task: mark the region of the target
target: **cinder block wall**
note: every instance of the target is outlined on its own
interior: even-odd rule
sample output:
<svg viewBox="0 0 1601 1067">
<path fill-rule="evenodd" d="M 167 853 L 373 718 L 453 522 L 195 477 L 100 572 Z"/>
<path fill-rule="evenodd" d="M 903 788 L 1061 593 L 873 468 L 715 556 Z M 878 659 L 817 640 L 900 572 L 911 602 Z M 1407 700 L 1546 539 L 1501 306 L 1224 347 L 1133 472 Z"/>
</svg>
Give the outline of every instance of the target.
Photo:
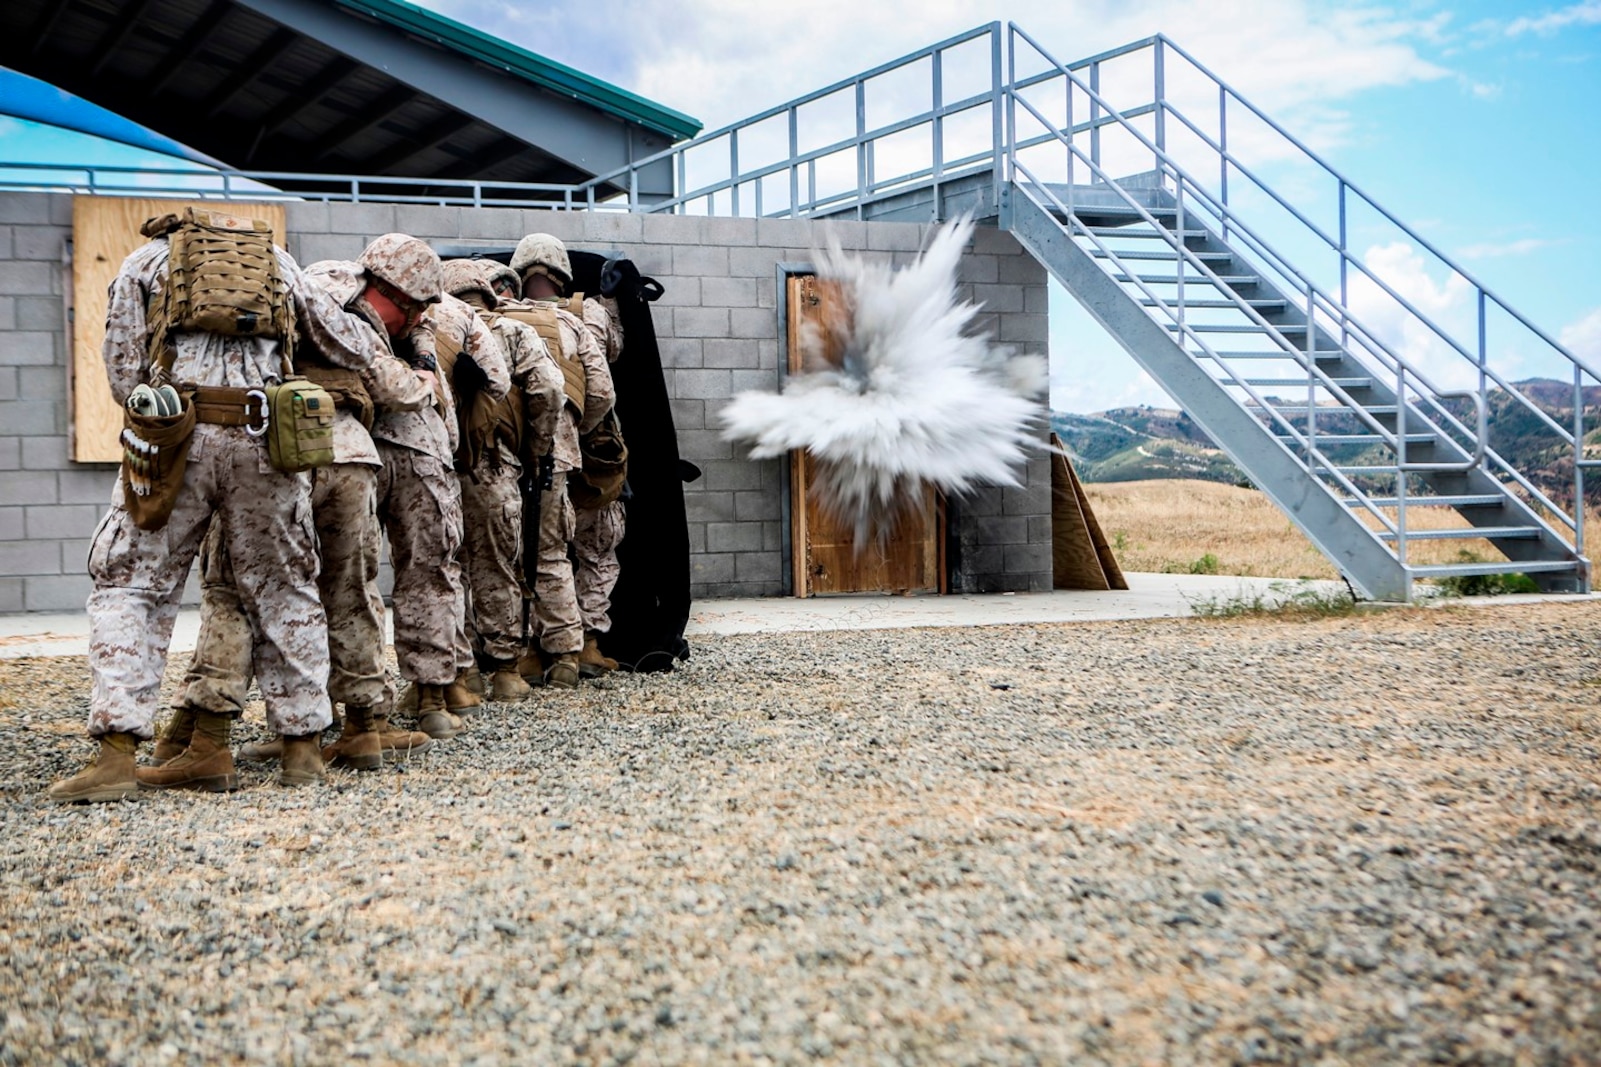
<svg viewBox="0 0 1601 1067">
<path fill-rule="evenodd" d="M 778 287 L 779 265 L 808 265 L 830 231 L 843 247 L 899 264 L 909 261 L 926 237 L 927 227 L 909 224 L 705 218 L 372 204 L 288 204 L 289 251 L 302 263 L 329 258 L 354 259 L 372 236 L 391 231 L 409 232 L 442 248 L 503 247 L 529 232 L 552 232 L 576 248 L 624 254 L 667 289 L 654 314 L 682 455 L 705 471 L 686 491 L 695 597 L 779 595 L 786 583 L 784 478 L 779 461 L 750 462 L 717 435 L 717 412 L 739 390 L 776 387 L 785 357 Z M 71 206 L 68 195 L 0 192 L 0 612 L 81 609 L 90 587 L 84 569 L 88 540 L 109 499 L 116 467 L 73 463 L 67 459 Z M 953 592 L 1045 590 L 1051 587 L 1049 468 L 1043 457 L 1028 464 L 1025 488 L 985 489 L 952 508 Z M 980 229 L 961 267 L 964 295 L 985 305 L 982 327 L 1010 344 L 1042 353 L 1048 344 L 1045 271 L 1007 234 Z"/>
</svg>

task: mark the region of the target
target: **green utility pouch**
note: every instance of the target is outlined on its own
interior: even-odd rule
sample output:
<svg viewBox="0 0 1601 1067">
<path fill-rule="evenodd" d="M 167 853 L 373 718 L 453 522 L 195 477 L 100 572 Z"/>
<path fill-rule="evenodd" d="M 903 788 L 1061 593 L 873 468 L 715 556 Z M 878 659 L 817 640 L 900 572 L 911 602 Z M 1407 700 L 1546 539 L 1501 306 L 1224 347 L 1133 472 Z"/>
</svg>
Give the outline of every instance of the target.
<svg viewBox="0 0 1601 1067">
<path fill-rule="evenodd" d="M 265 389 L 267 418 L 266 430 L 269 461 L 275 470 L 294 473 L 334 463 L 333 427 L 335 416 L 335 401 L 323 387 L 303 377 L 292 376 Z"/>
</svg>

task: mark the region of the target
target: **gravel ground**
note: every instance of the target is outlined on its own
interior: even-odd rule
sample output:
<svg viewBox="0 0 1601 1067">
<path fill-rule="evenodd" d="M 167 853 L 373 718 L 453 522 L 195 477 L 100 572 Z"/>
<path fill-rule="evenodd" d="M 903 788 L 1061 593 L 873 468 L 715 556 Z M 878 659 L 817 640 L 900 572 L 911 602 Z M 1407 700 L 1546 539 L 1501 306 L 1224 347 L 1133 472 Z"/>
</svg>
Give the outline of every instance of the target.
<svg viewBox="0 0 1601 1067">
<path fill-rule="evenodd" d="M 1601 1063 L 1601 667 L 1601 616 L 1588 604 L 1530 606 L 1391 611 L 1323 621 L 1193 620 L 709 638 L 675 674 L 618 678 L 485 711 L 467 734 L 402 768 L 332 774 L 326 788 L 288 792 L 251 766 L 237 795 L 157 794 L 126 804 L 61 809 L 39 801 L 44 785 L 80 765 L 88 678 L 81 658 L 1 662 L 0 1063 L 383 1062 L 1376 1063 Z"/>
</svg>

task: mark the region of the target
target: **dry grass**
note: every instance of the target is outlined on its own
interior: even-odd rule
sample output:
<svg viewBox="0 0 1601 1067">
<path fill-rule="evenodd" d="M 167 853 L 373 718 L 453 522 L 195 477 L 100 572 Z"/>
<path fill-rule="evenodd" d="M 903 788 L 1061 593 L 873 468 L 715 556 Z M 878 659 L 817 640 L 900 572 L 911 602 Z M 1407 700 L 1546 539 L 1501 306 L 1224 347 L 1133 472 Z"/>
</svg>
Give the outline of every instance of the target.
<svg viewBox="0 0 1601 1067">
<path fill-rule="evenodd" d="M 1209 482 L 1182 479 L 1084 485 L 1095 514 L 1122 568 L 1138 572 L 1198 572 L 1293 579 L 1336 579 L 1335 569 L 1261 491 Z M 1443 563 L 1456 561 L 1464 550 L 1483 560 L 1500 559 L 1500 555 L 1486 540 L 1473 539 L 1414 542 L 1410 547 L 1413 562 Z M 1410 508 L 1407 517 L 1411 528 L 1462 528 L 1468 523 L 1450 510 Z M 1591 512 L 1586 521 L 1587 555 L 1594 560 L 1601 549 L 1601 518 Z"/>
</svg>

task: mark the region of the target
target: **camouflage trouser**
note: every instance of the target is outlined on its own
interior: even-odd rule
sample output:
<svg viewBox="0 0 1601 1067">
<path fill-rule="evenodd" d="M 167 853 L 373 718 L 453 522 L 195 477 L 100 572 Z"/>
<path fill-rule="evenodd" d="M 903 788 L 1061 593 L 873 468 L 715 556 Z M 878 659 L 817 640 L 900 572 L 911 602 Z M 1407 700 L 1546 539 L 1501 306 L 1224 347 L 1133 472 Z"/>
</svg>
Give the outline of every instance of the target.
<svg viewBox="0 0 1601 1067">
<path fill-rule="evenodd" d="M 566 472 L 556 472 L 552 486 L 541 493 L 540 536 L 537 572 L 534 583 L 535 602 L 533 611 L 540 648 L 552 653 L 579 652 L 583 647 L 583 628 L 577 602 L 573 568 L 568 556 L 568 546 L 574 536 L 576 522 L 575 511 L 566 491 Z"/>
<path fill-rule="evenodd" d="M 383 661 L 383 606 L 377 583 L 380 537 L 376 514 L 376 470 L 360 464 L 338 464 L 314 470 L 311 503 L 322 563 L 317 584 L 328 622 L 330 672 L 328 690 L 331 700 L 359 707 L 373 706 L 385 699 L 388 684 Z M 219 522 L 214 522 L 201 550 L 201 624 L 197 643 L 178 703 L 221 714 L 241 714 L 252 670 L 250 629 L 242 613 L 232 565 Z"/>
<path fill-rule="evenodd" d="M 578 604 L 583 626 L 586 631 L 604 633 L 610 630 L 610 595 L 618 580 L 620 572 L 616 551 L 624 536 L 624 505 L 620 500 L 595 509 L 577 509 L 576 530 L 574 541 L 575 564 L 574 573 Z"/>
<path fill-rule="evenodd" d="M 388 539 L 394 574 L 393 602 L 395 651 L 403 678 L 426 685 L 445 685 L 455 680 L 457 664 L 456 643 L 463 597 L 459 559 L 463 532 L 459 490 L 454 472 L 439 460 L 417 451 L 378 440 L 377 447 L 384 464 L 377 481 L 377 512 Z"/>
<path fill-rule="evenodd" d="M 515 661 L 522 647 L 522 589 L 520 579 L 522 500 L 518 484 L 519 470 L 508 465 L 480 463 L 471 476 L 460 478 L 465 529 L 461 564 L 468 594 L 466 625 L 476 652 L 490 660 Z"/>
<path fill-rule="evenodd" d="M 95 736 L 117 731 L 150 738 L 170 637 L 185 578 L 209 526 L 215 523 L 233 561 L 241 611 L 254 641 L 254 664 L 271 727 L 295 736 L 320 731 L 330 722 L 326 693 L 329 666 L 325 615 L 317 593 L 318 560 L 307 476 L 281 473 L 268 464 L 265 447 L 239 429 L 200 424 L 195 428 L 181 490 L 167 526 L 151 533 L 137 529 L 124 507 L 121 480 L 114 489 L 111 509 L 99 525 L 90 546 L 88 568 L 95 585 L 87 606 L 90 622 L 89 658 L 93 681 L 88 731 Z"/>
</svg>

